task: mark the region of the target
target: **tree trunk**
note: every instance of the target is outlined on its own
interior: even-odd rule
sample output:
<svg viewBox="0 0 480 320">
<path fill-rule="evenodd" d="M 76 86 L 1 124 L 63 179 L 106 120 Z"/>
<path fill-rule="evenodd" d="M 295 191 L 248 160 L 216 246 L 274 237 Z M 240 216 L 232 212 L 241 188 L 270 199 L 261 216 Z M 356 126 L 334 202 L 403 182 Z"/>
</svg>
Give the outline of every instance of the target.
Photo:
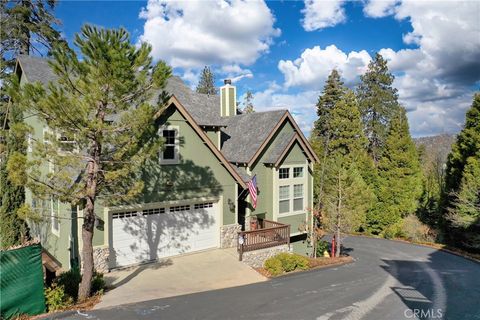
<svg viewBox="0 0 480 320">
<path fill-rule="evenodd" d="M 92 244 L 94 224 L 95 223 L 94 206 L 94 202 L 87 199 L 87 205 L 85 209 L 84 221 L 82 227 L 82 238 L 83 242 L 82 253 L 82 259 L 83 265 L 82 278 L 81 282 L 79 286 L 78 299 L 79 301 L 83 301 L 90 296 L 91 288 L 91 281 L 93 277 L 94 268 L 93 253 L 93 244 Z"/>
<path fill-rule="evenodd" d="M 338 200 L 337 204 L 336 229 L 336 251 L 335 256 L 340 258 L 341 242 L 340 238 L 341 232 L 341 220 L 342 200 L 342 191 L 341 178 L 341 174 L 339 170 L 338 179 Z"/>
</svg>

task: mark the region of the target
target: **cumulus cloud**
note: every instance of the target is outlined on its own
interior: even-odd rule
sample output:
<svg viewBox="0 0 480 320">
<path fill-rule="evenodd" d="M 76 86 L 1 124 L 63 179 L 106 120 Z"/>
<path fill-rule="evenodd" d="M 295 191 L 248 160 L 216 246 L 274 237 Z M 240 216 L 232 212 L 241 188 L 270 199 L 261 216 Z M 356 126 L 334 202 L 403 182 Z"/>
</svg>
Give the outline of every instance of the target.
<svg viewBox="0 0 480 320">
<path fill-rule="evenodd" d="M 214 64 L 249 65 L 255 62 L 260 55 L 268 51 L 274 37 L 280 36 L 280 30 L 274 27 L 275 18 L 264 1 L 248 1 L 240 0 L 209 2 L 207 6 L 203 1 L 177 1 L 149 0 L 147 6 L 140 12 L 140 18 L 145 19 L 144 30 L 139 40 L 152 44 L 152 54 L 154 58 L 165 60 L 174 67 L 189 68 L 195 68 Z"/>
<path fill-rule="evenodd" d="M 413 30 L 403 36 L 404 43 L 418 46 L 413 49 L 406 49 L 395 51 L 391 49 L 383 49 L 379 52 L 388 60 L 389 68 L 397 75 L 394 85 L 398 88 L 401 102 L 410 110 L 409 117 L 414 134 L 418 135 L 433 134 L 441 132 L 455 132 L 459 130 L 464 118 L 465 109 L 471 102 L 474 89 L 480 78 L 480 3 L 472 1 L 462 1 L 458 2 L 448 1 L 427 2 L 423 1 L 393 1 L 389 2 L 381 1 L 369 1 L 366 5 L 364 11 L 370 17 L 381 17 L 392 15 L 398 20 L 409 19 Z"/>
<path fill-rule="evenodd" d="M 368 64 L 371 59 L 370 55 L 364 50 L 358 52 L 352 51 L 348 54 L 339 49 L 334 44 L 322 49 L 318 46 L 304 50 L 300 57 L 294 61 L 290 60 L 283 60 L 279 61 L 278 66 L 279 70 L 283 73 L 286 87 L 297 86 L 301 86 L 318 89 L 323 87 L 324 82 L 334 67 L 340 72 L 345 81 L 349 84 L 355 82 L 360 74 L 364 73 Z"/>
<path fill-rule="evenodd" d="M 295 119 L 301 129 L 306 136 L 308 136 L 312 128 L 316 113 L 316 109 L 315 105 L 318 97 L 318 92 L 314 90 L 310 90 L 297 93 L 291 93 L 285 92 L 281 86 L 274 82 L 271 82 L 265 91 L 254 92 L 253 106 L 254 104 L 256 111 L 267 111 L 281 109 L 288 109 Z"/>
<path fill-rule="evenodd" d="M 307 31 L 313 31 L 329 27 L 335 26 L 336 24 L 343 23 L 346 19 L 345 11 L 343 7 L 345 0 L 304 0 L 305 7 L 302 11 L 304 18 L 302 22 L 303 28 Z"/>
</svg>

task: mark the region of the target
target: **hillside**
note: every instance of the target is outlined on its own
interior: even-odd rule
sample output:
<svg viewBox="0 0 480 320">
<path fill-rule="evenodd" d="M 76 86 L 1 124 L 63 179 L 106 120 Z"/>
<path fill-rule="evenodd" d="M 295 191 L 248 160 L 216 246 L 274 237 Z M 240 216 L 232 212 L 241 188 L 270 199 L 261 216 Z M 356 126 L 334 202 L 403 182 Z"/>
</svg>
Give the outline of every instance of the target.
<svg viewBox="0 0 480 320">
<path fill-rule="evenodd" d="M 440 135 L 432 136 L 417 138 L 413 140 L 418 147 L 423 146 L 425 151 L 424 153 L 425 157 L 432 160 L 437 159 L 441 161 L 442 163 L 446 162 L 448 155 L 451 150 L 451 146 L 455 141 L 456 135 L 450 134 L 444 134 Z"/>
</svg>

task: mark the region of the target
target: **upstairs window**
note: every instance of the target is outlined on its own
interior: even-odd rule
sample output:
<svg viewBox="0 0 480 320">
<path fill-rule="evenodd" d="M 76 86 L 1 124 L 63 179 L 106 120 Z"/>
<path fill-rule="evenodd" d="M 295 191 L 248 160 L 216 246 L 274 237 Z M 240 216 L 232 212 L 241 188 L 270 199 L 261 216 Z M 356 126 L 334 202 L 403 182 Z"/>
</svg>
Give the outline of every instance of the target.
<svg viewBox="0 0 480 320">
<path fill-rule="evenodd" d="M 303 176 L 303 167 L 294 167 L 293 170 L 293 177 L 296 178 L 302 178 Z"/>
<path fill-rule="evenodd" d="M 289 168 L 280 168 L 279 171 L 279 179 L 289 179 Z"/>
<path fill-rule="evenodd" d="M 178 128 L 174 127 L 168 127 L 160 129 L 160 133 L 164 140 L 164 142 L 160 156 L 160 162 L 163 164 L 174 164 L 178 163 L 179 157 L 178 153 L 179 149 L 178 142 Z"/>
</svg>

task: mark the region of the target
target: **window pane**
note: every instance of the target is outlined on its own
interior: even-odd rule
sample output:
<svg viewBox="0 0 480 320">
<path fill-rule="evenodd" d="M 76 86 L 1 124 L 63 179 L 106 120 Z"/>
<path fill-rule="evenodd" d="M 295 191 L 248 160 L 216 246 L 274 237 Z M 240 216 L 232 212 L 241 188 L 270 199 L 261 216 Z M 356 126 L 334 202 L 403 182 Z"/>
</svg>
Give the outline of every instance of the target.
<svg viewBox="0 0 480 320">
<path fill-rule="evenodd" d="M 295 200 L 294 198 L 293 209 L 295 211 L 299 211 L 304 210 L 303 205 L 303 198 L 296 198 Z"/>
<path fill-rule="evenodd" d="M 280 186 L 279 189 L 279 198 L 280 200 L 289 199 L 290 197 L 290 186 Z"/>
<path fill-rule="evenodd" d="M 163 130 L 163 136 L 165 139 L 165 144 L 175 144 L 175 131 L 173 130 Z"/>
<path fill-rule="evenodd" d="M 283 200 L 279 202 L 279 213 L 286 213 L 290 212 L 289 205 L 290 201 L 288 200 Z"/>
<path fill-rule="evenodd" d="M 293 170 L 293 176 L 294 178 L 298 178 L 303 177 L 303 167 L 295 167 Z"/>
<path fill-rule="evenodd" d="M 289 168 L 280 168 L 279 171 L 279 179 L 288 179 L 289 177 Z"/>
<path fill-rule="evenodd" d="M 173 146 L 166 146 L 163 153 L 163 159 L 166 160 L 171 160 L 175 159 L 175 147 Z"/>
<path fill-rule="evenodd" d="M 303 197 L 303 184 L 296 184 L 298 185 L 294 185 L 294 198 Z"/>
</svg>

